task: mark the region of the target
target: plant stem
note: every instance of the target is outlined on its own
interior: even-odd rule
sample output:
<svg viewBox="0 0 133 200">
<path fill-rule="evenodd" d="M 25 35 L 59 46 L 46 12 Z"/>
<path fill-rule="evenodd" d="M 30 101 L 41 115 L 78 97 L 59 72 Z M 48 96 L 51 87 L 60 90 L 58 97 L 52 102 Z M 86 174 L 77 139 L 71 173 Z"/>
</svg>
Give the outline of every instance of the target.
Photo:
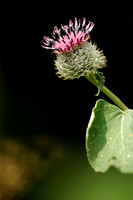
<svg viewBox="0 0 133 200">
<path fill-rule="evenodd" d="M 104 85 L 101 89 L 102 92 L 108 97 L 120 108 L 124 111 L 129 108 L 118 98 L 118 97 L 105 86 Z M 98 82 L 94 74 L 91 73 L 89 76 L 85 76 L 85 78 L 91 82 L 91 83 L 97 87 L 98 87 Z"/>
</svg>

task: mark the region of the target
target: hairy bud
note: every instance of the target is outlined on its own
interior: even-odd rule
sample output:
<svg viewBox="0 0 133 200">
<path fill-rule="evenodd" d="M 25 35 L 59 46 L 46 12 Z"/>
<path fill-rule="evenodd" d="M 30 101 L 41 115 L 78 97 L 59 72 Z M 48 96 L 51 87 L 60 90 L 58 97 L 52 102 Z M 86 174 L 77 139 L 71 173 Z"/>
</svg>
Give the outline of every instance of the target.
<svg viewBox="0 0 133 200">
<path fill-rule="evenodd" d="M 97 50 L 97 45 L 92 43 L 91 41 L 86 41 L 72 48 L 71 51 L 67 52 L 56 52 L 56 56 L 55 65 L 57 70 L 57 74 L 58 74 L 60 78 L 69 79 L 80 78 L 78 77 L 84 76 L 88 76 L 91 72 L 95 73 L 101 68 L 106 67 L 107 63 L 106 57 L 103 54 L 98 48 Z"/>
</svg>

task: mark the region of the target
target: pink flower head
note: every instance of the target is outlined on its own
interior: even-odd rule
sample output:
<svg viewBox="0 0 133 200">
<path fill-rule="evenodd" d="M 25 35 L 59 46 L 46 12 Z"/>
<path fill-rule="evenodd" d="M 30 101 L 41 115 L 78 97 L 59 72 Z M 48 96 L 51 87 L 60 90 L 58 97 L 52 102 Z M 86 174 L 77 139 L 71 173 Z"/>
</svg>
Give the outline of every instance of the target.
<svg viewBox="0 0 133 200">
<path fill-rule="evenodd" d="M 83 21 L 81 25 L 81 21 L 80 18 L 78 23 L 77 18 L 75 18 L 75 25 L 70 19 L 69 24 L 69 26 L 65 25 L 60 27 L 62 28 L 60 29 L 58 29 L 56 25 L 54 28 L 54 30 L 52 35 L 53 39 L 45 36 L 43 38 L 43 43 L 42 47 L 46 49 L 50 49 L 54 50 L 55 53 L 60 52 L 66 52 L 70 51 L 73 47 L 74 46 L 78 44 L 82 43 L 90 39 L 90 35 L 89 34 L 93 28 L 94 27 L 94 23 L 89 21 L 89 22 L 86 26 L 86 18 L 83 18 Z"/>
</svg>

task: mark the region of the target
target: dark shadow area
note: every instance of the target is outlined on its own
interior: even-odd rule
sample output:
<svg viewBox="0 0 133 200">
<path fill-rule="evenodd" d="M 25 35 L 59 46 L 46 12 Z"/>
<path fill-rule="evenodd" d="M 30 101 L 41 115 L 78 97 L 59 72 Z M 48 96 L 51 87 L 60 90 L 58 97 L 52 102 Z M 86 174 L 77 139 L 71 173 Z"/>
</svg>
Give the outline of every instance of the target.
<svg viewBox="0 0 133 200">
<path fill-rule="evenodd" d="M 100 152 L 104 147 L 107 143 L 106 137 L 107 129 L 108 131 L 106 124 L 107 124 L 107 120 L 106 120 L 104 112 L 105 108 L 104 102 L 102 100 L 100 103 L 99 101 L 97 105 L 98 107 L 94 109 L 93 113 L 94 114 L 90 116 L 94 116 L 94 121 L 89 124 L 88 131 L 88 137 L 86 147 L 87 145 L 87 150 L 88 156 L 90 161 L 94 162 L 98 156 L 98 155 Z M 91 118 L 90 121 L 92 120 Z M 104 125 L 106 126 L 103 126 Z"/>
</svg>

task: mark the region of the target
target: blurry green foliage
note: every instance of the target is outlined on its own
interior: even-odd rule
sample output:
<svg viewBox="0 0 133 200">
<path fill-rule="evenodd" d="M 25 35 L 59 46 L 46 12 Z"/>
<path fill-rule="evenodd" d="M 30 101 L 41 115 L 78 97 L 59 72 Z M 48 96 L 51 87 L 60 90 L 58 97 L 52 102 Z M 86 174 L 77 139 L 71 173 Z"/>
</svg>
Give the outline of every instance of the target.
<svg viewBox="0 0 133 200">
<path fill-rule="evenodd" d="M 126 175 L 119 173 L 116 169 L 112 168 L 105 174 L 97 173 L 92 170 L 89 166 L 86 157 L 85 151 L 81 151 L 82 147 L 81 146 L 77 147 L 76 146 L 69 148 L 69 152 L 66 161 L 61 164 L 57 168 L 57 166 L 47 174 L 44 178 L 23 200 L 45 200 L 43 199 L 50 200 L 89 200 L 120 200 L 131 199 L 133 195 L 132 185 L 133 181 L 133 175 Z"/>
</svg>

